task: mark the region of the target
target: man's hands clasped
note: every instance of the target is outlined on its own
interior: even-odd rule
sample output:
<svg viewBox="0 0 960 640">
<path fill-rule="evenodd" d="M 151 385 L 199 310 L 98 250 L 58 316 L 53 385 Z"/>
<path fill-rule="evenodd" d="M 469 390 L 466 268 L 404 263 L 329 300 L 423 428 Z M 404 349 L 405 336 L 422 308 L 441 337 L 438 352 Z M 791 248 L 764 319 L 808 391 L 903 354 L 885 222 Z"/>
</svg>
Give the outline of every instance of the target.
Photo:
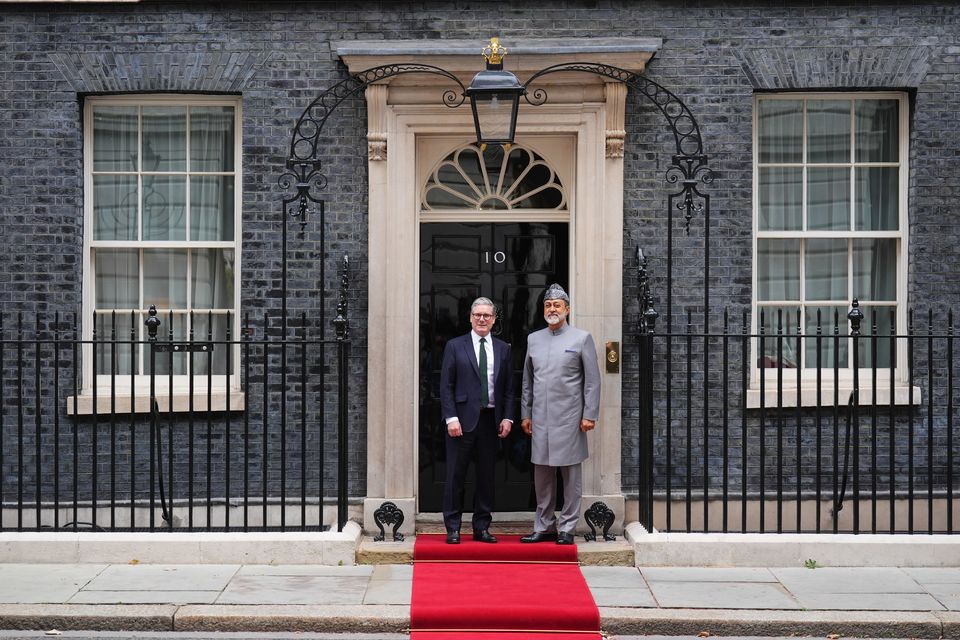
<svg viewBox="0 0 960 640">
<path fill-rule="evenodd" d="M 452 437 L 461 437 L 463 434 L 462 428 L 458 420 L 447 424 L 447 433 Z M 498 436 L 501 438 L 506 438 L 510 433 L 512 425 L 511 421 L 504 419 L 501 422 L 498 428 Z"/>
<path fill-rule="evenodd" d="M 582 432 L 587 432 L 594 429 L 596 425 L 596 421 L 587 419 L 582 419 L 579 427 Z M 532 419 L 526 418 L 521 421 L 521 428 L 526 435 L 531 436 L 533 429 Z"/>
</svg>

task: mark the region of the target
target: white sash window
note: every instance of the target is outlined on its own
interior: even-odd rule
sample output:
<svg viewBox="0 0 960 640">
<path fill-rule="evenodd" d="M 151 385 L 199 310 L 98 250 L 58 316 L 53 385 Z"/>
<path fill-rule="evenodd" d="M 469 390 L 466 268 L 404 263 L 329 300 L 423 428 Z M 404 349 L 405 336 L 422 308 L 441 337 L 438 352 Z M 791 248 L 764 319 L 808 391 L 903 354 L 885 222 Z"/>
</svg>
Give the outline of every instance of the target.
<svg viewBox="0 0 960 640">
<path fill-rule="evenodd" d="M 187 340 L 192 329 L 195 340 L 225 340 L 228 320 L 236 337 L 239 271 L 240 154 L 239 99 L 219 97 L 125 96 L 88 99 L 85 104 L 85 225 L 84 338 L 108 339 L 114 331 L 119 340 L 146 339 L 144 323 L 149 306 L 156 305 L 162 322 L 160 339 L 167 339 L 172 325 L 174 340 Z M 149 374 L 149 348 L 124 344 L 113 355 L 109 346 L 96 349 L 98 386 L 103 387 L 115 360 L 118 382 L 129 384 L 130 376 Z M 209 366 L 207 356 L 195 357 L 192 373 L 205 379 L 209 371 L 222 384 L 226 374 L 226 347 L 219 346 Z M 180 379 L 189 373 L 186 354 L 175 354 L 172 373 Z M 84 385 L 87 390 L 93 373 L 93 353 L 86 349 Z M 167 379 L 171 363 L 167 356 L 157 358 L 156 371 Z"/>
<path fill-rule="evenodd" d="M 879 367 L 886 375 L 903 360 L 889 339 L 879 341 L 875 363 L 866 342 L 861 342 L 859 362 L 853 364 L 847 316 L 853 298 L 857 298 L 865 315 L 861 332 L 869 335 L 875 323 L 878 336 L 906 330 L 906 284 L 908 104 L 904 93 L 872 93 L 764 94 L 755 98 L 754 171 L 754 333 L 762 328 L 767 337 L 761 350 L 758 339 L 754 344 L 753 380 L 758 383 L 760 367 L 767 369 L 767 381 L 776 379 L 778 366 L 813 376 L 819 350 L 814 339 L 797 340 L 798 325 L 804 335 L 817 334 L 818 320 L 824 336 L 819 353 L 823 376 L 831 379 L 835 363 L 843 379 L 849 378 L 853 367 Z M 840 330 L 839 349 L 833 347 L 834 326 Z M 784 373 L 785 384 L 797 379 L 795 373 Z M 776 336 L 780 330 L 787 336 L 779 345 Z"/>
</svg>

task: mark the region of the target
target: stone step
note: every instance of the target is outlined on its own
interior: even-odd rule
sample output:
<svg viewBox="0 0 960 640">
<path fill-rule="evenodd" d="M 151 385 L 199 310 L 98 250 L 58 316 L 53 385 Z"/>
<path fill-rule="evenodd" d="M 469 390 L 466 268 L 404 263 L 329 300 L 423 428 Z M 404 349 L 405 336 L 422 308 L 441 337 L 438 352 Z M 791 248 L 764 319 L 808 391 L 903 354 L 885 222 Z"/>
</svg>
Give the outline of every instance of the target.
<svg viewBox="0 0 960 640">
<path fill-rule="evenodd" d="M 586 542 L 578 535 L 577 540 L 578 552 L 581 565 L 598 566 L 635 566 L 635 556 L 633 545 L 619 535 L 615 541 Z M 381 564 L 409 564 L 413 562 L 413 548 L 416 536 L 407 536 L 403 542 L 392 542 L 389 532 L 385 541 L 375 543 L 372 536 L 364 536 L 361 540 L 356 553 L 356 564 L 376 565 Z M 497 523 L 494 533 L 529 533 L 529 523 L 523 524 L 525 528 L 517 531 L 510 531 L 501 527 L 501 523 Z M 431 533 L 440 533 L 444 530 L 441 525 L 438 531 L 424 531 Z"/>
</svg>

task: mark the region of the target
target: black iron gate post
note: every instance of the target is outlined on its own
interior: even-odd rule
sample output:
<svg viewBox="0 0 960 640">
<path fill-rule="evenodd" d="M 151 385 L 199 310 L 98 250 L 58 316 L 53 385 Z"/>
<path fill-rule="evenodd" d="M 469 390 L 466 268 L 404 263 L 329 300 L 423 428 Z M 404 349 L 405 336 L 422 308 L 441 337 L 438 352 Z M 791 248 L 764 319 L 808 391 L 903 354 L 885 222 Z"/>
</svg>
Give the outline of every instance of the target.
<svg viewBox="0 0 960 640">
<path fill-rule="evenodd" d="M 336 334 L 338 358 L 338 422 L 337 435 L 338 457 L 338 495 L 337 506 L 338 510 L 337 523 L 338 532 L 342 530 L 347 518 L 348 480 L 348 420 L 349 400 L 348 383 L 350 344 L 349 339 L 349 324 L 347 319 L 349 275 L 349 258 L 344 254 L 340 271 L 340 286 L 336 317 L 333 321 Z M 322 495 L 320 509 L 322 510 Z"/>
<path fill-rule="evenodd" d="M 638 320 L 639 366 L 639 386 L 638 409 L 639 424 L 638 451 L 638 485 L 639 517 L 640 524 L 649 532 L 653 532 L 653 500 L 654 478 L 653 469 L 654 451 L 653 404 L 653 378 L 654 352 L 653 335 L 659 314 L 653 307 L 649 278 L 647 271 L 647 260 L 639 246 L 637 250 L 638 268 L 639 314 Z"/>
</svg>

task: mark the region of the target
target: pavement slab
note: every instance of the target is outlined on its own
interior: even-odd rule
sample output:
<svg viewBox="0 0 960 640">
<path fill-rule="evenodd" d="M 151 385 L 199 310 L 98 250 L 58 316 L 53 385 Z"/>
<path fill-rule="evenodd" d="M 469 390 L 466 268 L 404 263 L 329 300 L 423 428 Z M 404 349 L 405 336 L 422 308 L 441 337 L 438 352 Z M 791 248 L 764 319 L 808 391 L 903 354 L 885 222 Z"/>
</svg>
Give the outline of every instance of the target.
<svg viewBox="0 0 960 640">
<path fill-rule="evenodd" d="M 225 588 L 241 565 L 111 565 L 94 578 L 83 589 L 95 591 L 144 591 L 146 586 L 152 590 L 171 591 L 220 591 Z"/>
<path fill-rule="evenodd" d="M 633 567 L 607 566 L 582 566 L 581 571 L 589 587 L 610 588 L 623 588 L 646 589 L 647 585 L 639 571 Z"/>
<path fill-rule="evenodd" d="M 755 609 L 778 609 L 787 610 L 801 608 L 796 600 L 779 585 L 762 583 L 722 582 L 695 583 L 691 582 L 659 582 L 649 581 L 649 587 L 660 607 L 669 608 L 728 609 L 741 609 L 745 606 Z"/>
<path fill-rule="evenodd" d="M 368 605 L 378 605 L 382 604 L 399 605 L 410 605 L 412 597 L 412 583 L 404 580 L 371 580 L 366 589 L 363 599 L 363 604 Z"/>
<path fill-rule="evenodd" d="M 924 593 L 923 588 L 911 577 L 898 568 L 885 568 L 869 567 L 853 568 L 826 567 L 817 569 L 795 568 L 775 568 L 769 569 L 786 589 L 795 594 L 807 593 L 816 594 L 869 593 Z"/>
<path fill-rule="evenodd" d="M 657 604 L 648 588 L 589 587 L 597 607 L 657 607 Z"/>
<path fill-rule="evenodd" d="M 960 584 L 960 568 L 931 567 L 927 568 L 918 567 L 916 568 L 903 568 L 902 571 L 921 584 L 940 584 L 945 583 Z"/>
<path fill-rule="evenodd" d="M 249 575 L 305 576 L 357 577 L 367 577 L 372 575 L 377 567 L 370 565 L 352 565 L 340 566 L 318 565 L 243 565 L 237 572 L 238 576 Z"/>
<path fill-rule="evenodd" d="M 176 605 L 187 604 L 213 604 L 220 595 L 221 591 L 163 591 L 159 590 L 141 591 L 95 591 L 81 590 L 68 601 L 72 604 L 172 604 Z"/>
<path fill-rule="evenodd" d="M 778 580 L 765 568 L 723 568 L 701 567 L 646 567 L 640 566 L 640 572 L 649 581 L 706 582 L 775 582 Z"/>
<path fill-rule="evenodd" d="M 230 582 L 216 602 L 222 605 L 243 604 L 247 605 L 268 604 L 325 605 L 362 604 L 364 595 L 369 579 L 364 577 L 299 576 L 239 576 Z"/>
<path fill-rule="evenodd" d="M 930 584 L 926 585 L 926 589 L 930 594 L 933 597 L 947 609 L 953 611 L 960 611 L 960 583 Z"/>
<path fill-rule="evenodd" d="M 65 603 L 84 586 L 109 567 L 104 564 L 2 564 L 0 568 L 0 603 Z"/>
<path fill-rule="evenodd" d="M 377 565 L 374 569 L 371 575 L 371 580 L 404 580 L 411 581 L 413 576 L 413 565 Z"/>
<path fill-rule="evenodd" d="M 898 611 L 940 611 L 946 609 L 938 600 L 929 594 L 925 593 L 825 593 L 818 594 L 804 593 L 794 595 L 802 608 L 814 610 L 849 610 Z"/>
</svg>

